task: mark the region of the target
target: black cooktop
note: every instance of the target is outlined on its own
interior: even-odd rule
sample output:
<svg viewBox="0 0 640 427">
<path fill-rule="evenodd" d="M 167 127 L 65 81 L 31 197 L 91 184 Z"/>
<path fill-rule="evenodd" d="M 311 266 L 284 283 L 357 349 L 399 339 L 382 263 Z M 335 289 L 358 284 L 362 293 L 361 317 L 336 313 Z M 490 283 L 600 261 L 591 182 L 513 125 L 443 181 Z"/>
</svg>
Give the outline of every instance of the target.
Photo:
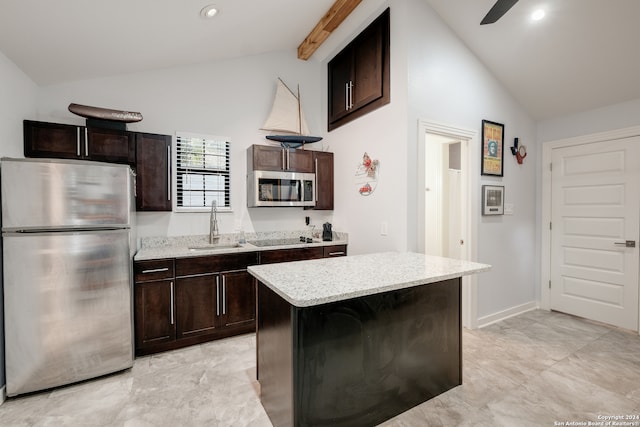
<svg viewBox="0 0 640 427">
<path fill-rule="evenodd" d="M 251 244 L 258 247 L 278 246 L 289 245 L 296 245 L 304 243 L 312 243 L 310 239 L 306 239 L 302 237 L 301 238 L 279 239 L 267 239 L 251 241 L 247 242 Z"/>
</svg>

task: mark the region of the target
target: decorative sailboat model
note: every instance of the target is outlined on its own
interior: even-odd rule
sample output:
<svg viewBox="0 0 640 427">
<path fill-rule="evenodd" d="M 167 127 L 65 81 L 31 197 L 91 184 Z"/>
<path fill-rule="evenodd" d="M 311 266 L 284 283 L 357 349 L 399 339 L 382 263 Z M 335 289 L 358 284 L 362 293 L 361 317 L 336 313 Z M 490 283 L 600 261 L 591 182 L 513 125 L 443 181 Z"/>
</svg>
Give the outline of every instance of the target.
<svg viewBox="0 0 640 427">
<path fill-rule="evenodd" d="M 278 133 L 273 135 L 267 135 L 266 138 L 273 141 L 278 141 L 283 147 L 290 148 L 296 148 L 305 144 L 320 141 L 323 137 L 310 136 L 308 126 L 301 107 L 300 101 L 299 86 L 297 95 L 287 87 L 279 77 L 277 83 L 278 84 L 271 112 L 269 116 L 261 129 Z"/>
</svg>

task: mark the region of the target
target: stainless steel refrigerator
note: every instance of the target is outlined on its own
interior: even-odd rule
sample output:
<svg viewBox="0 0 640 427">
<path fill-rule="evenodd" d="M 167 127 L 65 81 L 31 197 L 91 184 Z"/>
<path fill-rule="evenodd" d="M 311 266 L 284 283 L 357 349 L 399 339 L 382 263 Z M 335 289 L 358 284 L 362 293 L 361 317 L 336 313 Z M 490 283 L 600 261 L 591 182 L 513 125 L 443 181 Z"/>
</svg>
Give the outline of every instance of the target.
<svg viewBox="0 0 640 427">
<path fill-rule="evenodd" d="M 0 164 L 0 176 L 2 215 L 2 249 L 5 329 L 6 393 L 11 396 L 55 387 L 130 368 L 133 363 L 132 317 L 132 256 L 135 250 L 133 174 L 128 166 L 82 161 L 19 159 L 3 158 Z"/>
</svg>

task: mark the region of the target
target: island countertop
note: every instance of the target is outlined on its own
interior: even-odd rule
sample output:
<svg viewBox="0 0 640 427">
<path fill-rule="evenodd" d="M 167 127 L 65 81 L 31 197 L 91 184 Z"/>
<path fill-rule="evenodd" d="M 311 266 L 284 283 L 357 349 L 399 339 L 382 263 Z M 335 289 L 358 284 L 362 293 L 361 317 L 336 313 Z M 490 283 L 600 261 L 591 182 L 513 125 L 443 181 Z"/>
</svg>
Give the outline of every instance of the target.
<svg viewBox="0 0 640 427">
<path fill-rule="evenodd" d="M 306 307 L 426 284 L 464 276 L 489 270 L 491 265 L 408 252 L 387 252 L 372 254 L 252 266 L 247 271 L 292 305 L 299 307 Z"/>
</svg>

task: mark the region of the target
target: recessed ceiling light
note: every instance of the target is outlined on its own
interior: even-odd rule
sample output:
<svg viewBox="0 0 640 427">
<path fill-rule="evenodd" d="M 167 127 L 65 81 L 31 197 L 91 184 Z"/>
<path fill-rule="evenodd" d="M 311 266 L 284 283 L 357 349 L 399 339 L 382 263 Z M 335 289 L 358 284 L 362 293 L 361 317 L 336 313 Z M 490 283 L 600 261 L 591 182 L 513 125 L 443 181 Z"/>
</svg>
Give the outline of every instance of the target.
<svg viewBox="0 0 640 427">
<path fill-rule="evenodd" d="M 200 12 L 200 16 L 203 18 L 208 19 L 213 18 L 218 12 L 218 10 L 215 5 L 208 5 L 203 8 Z"/>
<path fill-rule="evenodd" d="M 538 21 L 544 18 L 545 14 L 545 12 L 543 9 L 539 9 L 535 11 L 534 11 L 531 16 L 532 20 L 537 21 Z"/>
</svg>

